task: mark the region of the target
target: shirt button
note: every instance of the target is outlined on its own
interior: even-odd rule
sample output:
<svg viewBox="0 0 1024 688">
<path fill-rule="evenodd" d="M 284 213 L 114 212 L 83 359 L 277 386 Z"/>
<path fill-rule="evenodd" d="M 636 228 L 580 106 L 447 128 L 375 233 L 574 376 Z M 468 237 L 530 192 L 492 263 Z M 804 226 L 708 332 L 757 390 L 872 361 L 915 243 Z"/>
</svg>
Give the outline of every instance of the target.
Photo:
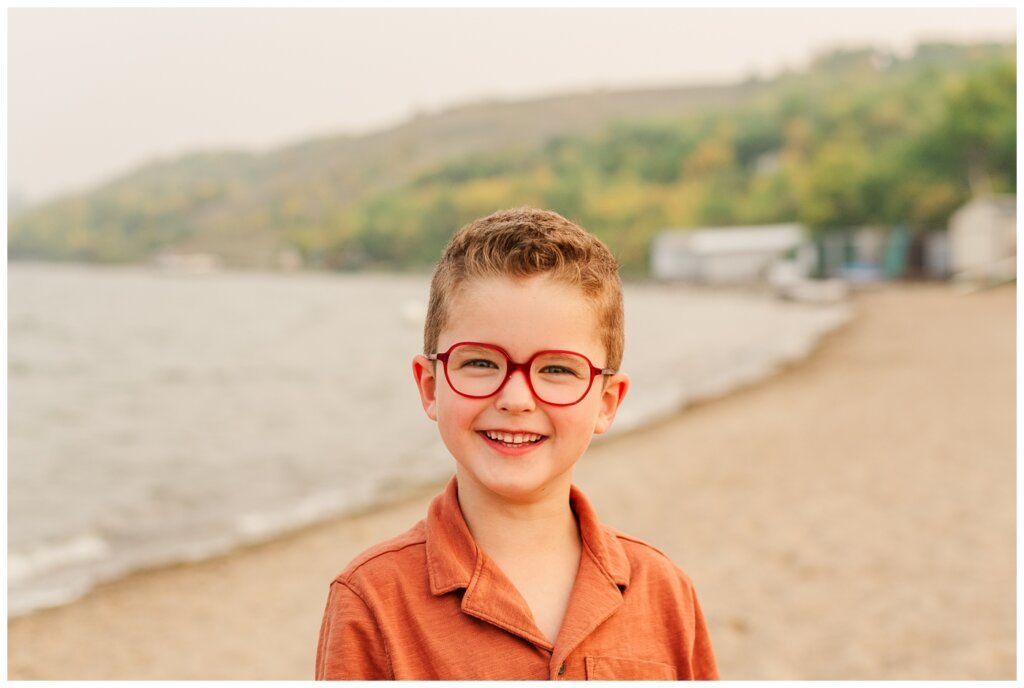
<svg viewBox="0 0 1024 688">
<path fill-rule="evenodd" d="M 560 666 L 558 670 L 558 675 L 561 676 L 565 674 L 566 670 L 566 663 L 567 662 L 563 661 Z"/>
</svg>

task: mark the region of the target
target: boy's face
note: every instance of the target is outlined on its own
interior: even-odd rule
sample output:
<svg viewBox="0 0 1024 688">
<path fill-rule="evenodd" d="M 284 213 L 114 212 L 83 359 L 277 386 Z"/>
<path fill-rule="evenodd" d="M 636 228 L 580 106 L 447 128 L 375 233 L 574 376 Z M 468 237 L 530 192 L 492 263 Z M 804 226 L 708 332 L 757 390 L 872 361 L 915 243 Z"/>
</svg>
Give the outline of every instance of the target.
<svg viewBox="0 0 1024 688">
<path fill-rule="evenodd" d="M 568 490 L 574 465 L 587 448 L 594 433 L 606 432 L 628 387 L 628 377 L 621 373 L 610 376 L 604 385 L 599 375 L 581 402 L 570 406 L 553 406 L 535 398 L 522 371 L 515 372 L 494 396 L 478 399 L 461 396 L 450 387 L 441 364 L 417 355 L 412 364 L 426 414 L 438 423 L 441 437 L 457 462 L 461 489 L 469 489 L 483 497 L 496 497 L 505 502 L 526 503 Z M 450 305 L 448 326 L 440 333 L 437 351 L 443 352 L 458 341 L 494 344 L 505 350 L 514 362 L 524 362 L 541 350 L 566 350 L 581 353 L 599 368 L 607 367 L 606 355 L 593 305 L 578 288 L 540 276 L 517 281 L 504 277 L 478 279 L 464 285 L 461 293 Z M 487 436 L 497 433 L 522 434 L 528 439 L 540 435 L 541 440 L 510 447 Z"/>
</svg>

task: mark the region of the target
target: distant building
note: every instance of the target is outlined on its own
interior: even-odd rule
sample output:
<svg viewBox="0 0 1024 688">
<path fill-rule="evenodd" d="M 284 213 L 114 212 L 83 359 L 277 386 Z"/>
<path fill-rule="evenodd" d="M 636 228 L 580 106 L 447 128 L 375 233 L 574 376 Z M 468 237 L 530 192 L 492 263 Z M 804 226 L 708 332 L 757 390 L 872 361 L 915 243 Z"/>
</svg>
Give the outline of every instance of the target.
<svg viewBox="0 0 1024 688">
<path fill-rule="evenodd" d="M 961 280 L 989 282 L 1013 279 L 1016 275 L 1016 196 L 984 196 L 973 199 L 956 211 L 950 219 L 948 232 L 949 238 L 949 262 L 955 279 Z"/>
<path fill-rule="evenodd" d="M 819 233 L 815 240 L 820 257 L 817 272 L 824 277 L 840 278 L 855 283 L 873 282 L 904 277 L 907 271 L 910 246 L 914 238 L 907 226 L 897 225 L 892 227 L 871 226 L 831 228 Z"/>
<path fill-rule="evenodd" d="M 813 248 L 808 246 L 804 227 L 798 224 L 778 224 L 772 225 L 684 229 L 667 229 L 654 236 L 651 247 L 651 273 L 657 279 L 685 281 L 715 285 L 752 283 L 765 280 L 774 264 L 788 252 L 798 249 L 797 261 L 800 271 L 806 274 L 813 263 Z"/>
</svg>

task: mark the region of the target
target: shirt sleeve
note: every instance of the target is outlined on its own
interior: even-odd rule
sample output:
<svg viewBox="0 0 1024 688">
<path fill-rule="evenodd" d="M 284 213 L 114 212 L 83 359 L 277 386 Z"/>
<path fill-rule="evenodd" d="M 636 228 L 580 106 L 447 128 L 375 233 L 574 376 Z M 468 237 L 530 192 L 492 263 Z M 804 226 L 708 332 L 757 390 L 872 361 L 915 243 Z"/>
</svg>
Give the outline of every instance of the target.
<svg viewBox="0 0 1024 688">
<path fill-rule="evenodd" d="M 715 680 L 720 679 L 716 661 L 702 611 L 695 592 L 693 590 L 694 630 L 694 638 L 691 656 L 691 674 L 694 680 Z"/>
<path fill-rule="evenodd" d="M 320 680 L 393 680 L 384 640 L 373 614 L 361 597 L 345 584 L 336 580 L 331 585 L 321 627 L 317 653 L 315 679 Z"/>
</svg>

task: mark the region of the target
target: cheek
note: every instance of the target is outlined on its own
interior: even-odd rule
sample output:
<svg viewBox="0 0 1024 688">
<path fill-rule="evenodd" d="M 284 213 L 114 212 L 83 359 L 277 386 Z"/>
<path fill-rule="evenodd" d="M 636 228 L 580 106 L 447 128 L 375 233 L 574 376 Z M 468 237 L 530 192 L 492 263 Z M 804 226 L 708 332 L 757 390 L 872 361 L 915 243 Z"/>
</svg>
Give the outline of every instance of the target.
<svg viewBox="0 0 1024 688">
<path fill-rule="evenodd" d="M 437 394 L 437 421 L 441 428 L 442 433 L 448 430 L 460 430 L 469 427 L 480 411 L 479 404 L 456 394 L 446 386 L 439 388 Z"/>
<path fill-rule="evenodd" d="M 572 407 L 554 408 L 548 413 L 553 425 L 561 435 L 577 438 L 582 442 L 589 442 L 595 426 L 599 405 L 589 398 Z"/>
</svg>

